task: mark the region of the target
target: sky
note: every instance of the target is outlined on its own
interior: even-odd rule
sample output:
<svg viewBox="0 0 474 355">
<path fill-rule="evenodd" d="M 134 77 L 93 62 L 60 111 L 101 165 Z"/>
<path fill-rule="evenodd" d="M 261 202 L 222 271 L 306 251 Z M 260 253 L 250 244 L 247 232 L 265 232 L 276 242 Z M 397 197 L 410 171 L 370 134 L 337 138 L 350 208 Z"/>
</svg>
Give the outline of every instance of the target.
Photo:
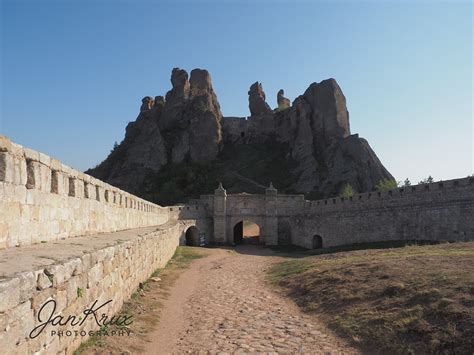
<svg viewBox="0 0 474 355">
<path fill-rule="evenodd" d="M 344 92 L 350 116 L 351 131 L 367 139 L 381 161 L 397 180 L 408 178 L 415 183 L 431 174 L 436 181 L 473 175 L 473 4 L 469 1 L 231 1 L 136 1 L 106 0 L 82 1 L 0 0 L 1 71 L 0 76 L 0 132 L 15 142 L 50 155 L 77 169 L 84 170 L 97 164 L 105 158 L 115 143 L 123 139 L 127 122 L 136 120 L 142 97 L 164 95 L 171 88 L 170 77 L 172 68 L 179 67 L 190 71 L 194 68 L 208 69 L 224 116 L 248 116 L 248 88 L 255 81 L 261 82 L 271 107 L 276 107 L 276 93 L 281 87 L 292 101 L 313 82 L 335 77 Z"/>
</svg>

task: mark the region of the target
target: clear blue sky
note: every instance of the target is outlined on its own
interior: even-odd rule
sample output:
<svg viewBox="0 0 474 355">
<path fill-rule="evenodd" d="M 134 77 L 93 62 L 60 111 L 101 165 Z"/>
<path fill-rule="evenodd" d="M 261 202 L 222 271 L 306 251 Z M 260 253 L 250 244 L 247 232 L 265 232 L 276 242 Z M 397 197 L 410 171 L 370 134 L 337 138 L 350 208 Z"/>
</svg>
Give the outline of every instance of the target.
<svg viewBox="0 0 474 355">
<path fill-rule="evenodd" d="M 430 174 L 436 179 L 463 177 L 473 173 L 473 72 L 473 11 L 471 1 L 420 2 L 348 1 L 325 2 L 309 1 L 174 1 L 43 1 L 1 0 L 1 109 L 0 132 L 21 144 L 47 153 L 78 169 L 92 167 L 105 158 L 115 142 L 123 140 L 126 123 L 135 120 L 142 96 L 164 95 L 171 85 L 169 80 L 172 67 L 181 67 L 189 71 L 197 67 L 209 69 L 224 116 L 248 116 L 248 88 L 255 80 L 262 82 L 270 106 L 276 106 L 276 93 L 281 87 L 291 100 L 303 93 L 310 83 L 332 77 L 338 81 L 347 99 L 352 131 L 367 139 L 389 171 L 399 180 L 409 177 L 413 183 Z"/>
</svg>

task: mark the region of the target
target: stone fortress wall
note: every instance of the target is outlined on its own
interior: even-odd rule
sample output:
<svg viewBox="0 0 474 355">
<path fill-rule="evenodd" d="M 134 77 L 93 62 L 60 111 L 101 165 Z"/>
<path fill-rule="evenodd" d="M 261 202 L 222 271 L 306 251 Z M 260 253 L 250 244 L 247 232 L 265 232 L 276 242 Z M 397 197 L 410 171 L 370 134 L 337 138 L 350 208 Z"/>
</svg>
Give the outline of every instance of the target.
<svg viewBox="0 0 474 355">
<path fill-rule="evenodd" d="M 292 229 L 296 244 L 310 248 L 314 245 L 314 235 L 320 236 L 323 241 L 323 246 L 333 246 L 356 243 L 397 240 L 461 241 L 474 241 L 474 177 L 464 178 L 400 188 L 382 192 L 372 192 L 357 194 L 350 199 L 336 198 L 314 201 L 305 201 L 304 212 L 299 219 L 293 220 Z"/>
<path fill-rule="evenodd" d="M 303 195 L 280 195 L 273 189 L 267 189 L 265 195 L 235 194 L 227 195 L 224 190 L 216 190 L 216 194 L 202 196 L 198 203 L 207 208 L 207 218 L 212 217 L 214 221 L 214 229 L 209 230 L 211 241 L 233 243 L 232 231 L 235 224 L 243 220 L 251 220 L 259 225 L 263 242 L 268 245 L 285 244 L 295 244 L 306 248 L 327 247 L 357 243 L 396 240 L 474 241 L 474 177 L 465 178 L 399 188 L 383 192 L 372 192 L 357 194 L 350 198 L 338 197 L 314 201 L 306 201 Z"/>
<path fill-rule="evenodd" d="M 53 307 L 52 301 L 56 302 L 55 316 L 84 316 L 82 312 L 96 301 L 98 306 L 111 300 L 101 311 L 110 317 L 118 312 L 123 304 L 156 269 L 164 267 L 173 255 L 182 238 L 185 229 L 196 224 L 195 220 L 178 221 L 179 208 L 173 209 L 162 207 L 144 200 L 71 168 L 46 155 L 11 142 L 8 138 L 0 135 L 0 334 L 1 354 L 72 354 L 79 345 L 89 337 L 89 331 L 99 330 L 93 320 L 74 326 L 55 327 L 50 325 L 38 337 L 30 338 L 30 333 L 40 322 L 38 318 L 42 306 L 49 302 L 41 318 L 47 319 Z M 62 337 L 52 334 L 52 330 L 64 332 Z M 74 332 L 68 335 L 67 330 Z"/>
<path fill-rule="evenodd" d="M 275 135 L 277 129 L 274 120 L 268 118 L 256 117 L 248 116 L 250 117 L 224 117 L 222 121 L 223 130 L 222 128 L 224 142 L 234 144 L 247 144 L 249 141 L 258 142 L 262 140 L 262 134 L 269 136 Z"/>
<path fill-rule="evenodd" d="M 100 330 L 91 316 L 84 324 L 60 326 L 48 325 L 41 334 L 33 338 L 32 330 L 47 319 L 53 308 L 52 301 L 56 302 L 55 316 L 64 316 L 63 323 L 69 316 L 84 317 L 83 311 L 91 307 L 97 301 L 95 309 L 110 300 L 98 313 L 111 317 L 119 312 L 123 304 L 156 269 L 164 267 L 174 254 L 182 232 L 178 223 L 165 223 L 164 225 L 110 233 L 72 238 L 56 242 L 8 249 L 0 251 L 0 341 L 2 354 L 71 354 L 92 334 L 88 332 Z M 41 307 L 49 302 L 41 312 Z M 63 332 L 60 338 L 59 330 Z M 38 320 L 40 314 L 42 322 Z"/>
<path fill-rule="evenodd" d="M 168 209 L 146 201 L 79 171 L 73 169 L 46 155 L 14 143 L 4 136 L 0 136 L 0 249 L 15 247 L 79 236 L 162 224 L 172 217 Z"/>
<path fill-rule="evenodd" d="M 252 130 L 252 122 L 251 117 L 225 117 L 222 121 L 222 126 L 223 138 L 224 142 L 237 143 L 242 143 L 247 141 L 249 134 Z"/>
</svg>

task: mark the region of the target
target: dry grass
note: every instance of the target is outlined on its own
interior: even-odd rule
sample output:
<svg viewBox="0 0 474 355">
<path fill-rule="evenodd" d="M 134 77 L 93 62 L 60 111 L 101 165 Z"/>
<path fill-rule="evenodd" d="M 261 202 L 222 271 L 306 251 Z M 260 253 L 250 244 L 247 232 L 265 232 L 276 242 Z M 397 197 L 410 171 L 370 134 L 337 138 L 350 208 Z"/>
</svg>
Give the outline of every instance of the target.
<svg viewBox="0 0 474 355">
<path fill-rule="evenodd" d="M 362 349 L 370 353 L 425 354 L 473 354 L 474 345 L 474 242 L 407 247 L 394 249 L 356 251 L 307 257 L 276 264 L 269 272 L 270 279 L 281 287 L 284 293 L 294 299 L 300 307 L 324 320 L 330 327 Z"/>
<path fill-rule="evenodd" d="M 190 247 L 178 247 L 173 257 L 168 263 L 165 268 L 156 270 L 147 281 L 142 284 L 132 296 L 130 300 L 124 303 L 119 314 L 124 314 L 133 315 L 133 323 L 127 328 L 132 332 L 130 337 L 126 336 L 122 336 L 100 337 L 94 336 L 85 342 L 75 351 L 74 355 L 139 353 L 143 351 L 143 346 L 149 334 L 157 324 L 160 318 L 160 311 L 162 307 L 162 301 L 169 296 L 169 291 L 183 270 L 185 270 L 193 260 L 206 256 L 206 252 L 202 249 Z M 158 282 L 150 281 L 152 277 L 158 277 L 162 280 Z M 107 331 L 120 330 L 116 327 L 110 327 Z"/>
</svg>

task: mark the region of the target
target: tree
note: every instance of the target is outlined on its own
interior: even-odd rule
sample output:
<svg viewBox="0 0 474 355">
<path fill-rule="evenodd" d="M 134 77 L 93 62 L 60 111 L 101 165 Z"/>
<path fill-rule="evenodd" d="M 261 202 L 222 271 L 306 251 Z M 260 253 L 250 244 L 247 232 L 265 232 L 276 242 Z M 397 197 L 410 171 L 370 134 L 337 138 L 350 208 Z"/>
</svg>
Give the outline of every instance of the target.
<svg viewBox="0 0 474 355">
<path fill-rule="evenodd" d="M 383 179 L 378 182 L 375 187 L 376 191 L 381 192 L 391 190 L 397 188 L 398 186 L 397 182 L 394 180 L 387 179 Z"/>
<path fill-rule="evenodd" d="M 403 187 L 407 187 L 411 186 L 411 183 L 409 179 L 407 178 L 406 178 L 403 184 Z"/>
<path fill-rule="evenodd" d="M 420 181 L 419 184 L 430 184 L 434 182 L 434 180 L 432 176 L 430 174 L 428 177 Z"/>
<path fill-rule="evenodd" d="M 349 184 L 345 184 L 340 194 L 339 193 L 339 197 L 348 198 L 354 196 L 355 193 L 353 187 Z"/>
</svg>

